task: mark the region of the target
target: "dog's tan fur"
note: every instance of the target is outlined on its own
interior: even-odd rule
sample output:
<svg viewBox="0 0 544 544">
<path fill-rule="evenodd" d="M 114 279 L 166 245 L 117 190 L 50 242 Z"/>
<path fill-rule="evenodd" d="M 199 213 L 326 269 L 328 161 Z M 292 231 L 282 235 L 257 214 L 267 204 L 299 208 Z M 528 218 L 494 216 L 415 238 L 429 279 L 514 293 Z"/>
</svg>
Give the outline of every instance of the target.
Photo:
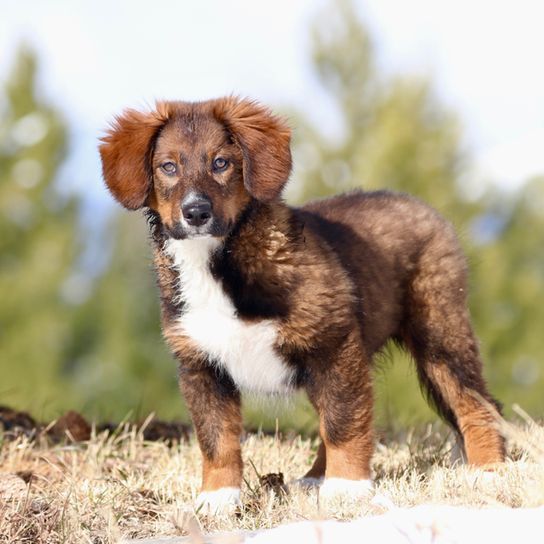
<svg viewBox="0 0 544 544">
<path fill-rule="evenodd" d="M 452 228 L 431 208 L 408 196 L 385 192 L 370 193 L 356 192 L 309 204 L 300 209 L 288 207 L 280 197 L 292 167 L 287 124 L 256 103 L 231 97 L 199 103 L 165 102 L 148 114 L 130 110 L 119 116 L 100 146 L 106 183 L 115 198 L 128 209 L 146 207 L 150 220 L 155 263 L 161 295 L 162 323 L 165 338 L 180 363 L 180 386 L 191 412 L 204 459 L 203 490 L 239 487 L 242 479 L 240 389 L 227 372 L 218 372 L 216 363 L 179 326 L 178 318 L 185 311 L 179 285 L 180 277 L 164 247 L 167 240 L 192 237 L 181 219 L 182 202 L 193 193 L 203 194 L 214 210 L 208 233 L 221 242 L 210 258 L 210 271 L 236 309 L 236 318 L 243 323 L 273 323 L 276 329 L 274 351 L 296 378 L 291 387 L 304 387 L 320 418 L 320 431 L 323 443 L 308 477 L 368 479 L 373 447 L 371 361 L 388 339 L 394 339 L 413 353 L 422 387 L 439 412 L 463 438 L 469 462 L 484 467 L 504 460 L 504 444 L 493 423 L 498 413 L 484 383 L 478 349 L 466 307 L 466 264 Z M 227 166 L 219 171 L 210 166 L 218 155 L 226 159 Z M 165 161 L 175 163 L 175 175 L 163 172 Z"/>
</svg>

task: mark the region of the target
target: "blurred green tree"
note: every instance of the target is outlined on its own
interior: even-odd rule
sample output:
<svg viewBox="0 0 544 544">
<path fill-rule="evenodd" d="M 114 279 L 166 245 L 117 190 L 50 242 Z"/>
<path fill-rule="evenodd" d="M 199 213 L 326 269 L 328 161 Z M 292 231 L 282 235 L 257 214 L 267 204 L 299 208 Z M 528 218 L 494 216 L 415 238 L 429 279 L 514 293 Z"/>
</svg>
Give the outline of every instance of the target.
<svg viewBox="0 0 544 544">
<path fill-rule="evenodd" d="M 544 291 L 543 229 L 544 213 L 542 181 L 535 181 L 523 189 L 519 198 L 489 193 L 474 199 L 469 183 L 479 183 L 470 177 L 469 158 L 463 148 L 460 121 L 438 101 L 428 80 L 412 77 L 383 77 L 375 66 L 372 43 L 351 0 L 338 0 L 324 10 L 313 29 L 312 53 L 317 79 L 334 105 L 341 123 L 341 137 L 327 138 L 300 115 L 295 115 L 295 176 L 289 191 L 290 200 L 299 202 L 357 187 L 368 189 L 384 188 L 411 193 L 435 207 L 457 227 L 471 263 L 473 292 L 471 302 L 475 327 L 481 339 L 487 374 L 492 390 L 508 407 L 516 401 L 536 414 L 544 412 L 544 398 L 538 394 L 543 384 L 544 339 L 536 331 L 544 329 L 544 313 L 537 301 Z M 393 368 L 376 367 L 378 411 L 387 423 L 403 424 L 434 417 L 423 402 L 409 357 L 391 344 L 383 357 L 394 360 Z"/>
<path fill-rule="evenodd" d="M 145 221 L 135 214 L 115 213 L 100 244 L 103 251 L 111 250 L 107 268 L 95 278 L 96 270 L 84 270 L 80 261 L 85 250 L 78 227 L 80 202 L 76 197 L 63 195 L 58 189 L 57 175 L 66 151 L 66 129 L 64 121 L 56 110 L 37 99 L 37 59 L 29 49 L 22 47 L 4 87 L 0 120 L 0 402 L 29 411 L 44 420 L 58 415 L 66 409 L 78 409 L 98 419 L 146 416 L 151 410 L 173 418 L 184 414 L 177 386 L 176 368 L 160 336 L 158 299 L 151 266 Z"/>
<path fill-rule="evenodd" d="M 492 190 L 481 199 L 484 210 L 472 223 L 469 253 L 472 266 L 472 286 L 471 308 L 477 330 L 480 336 L 484 358 L 488 365 L 488 378 L 491 386 L 505 405 L 508 413 L 511 406 L 516 403 L 537 417 L 543 417 L 544 410 L 544 337 L 540 331 L 544 330 L 544 307 L 541 302 L 544 294 L 544 177 L 538 177 L 527 181 L 515 194 L 502 194 Z"/>
<path fill-rule="evenodd" d="M 2 401 L 41 413 L 61 391 L 70 391 L 62 381 L 65 347 L 70 334 L 75 283 L 71 274 L 77 255 L 77 229 L 78 203 L 76 199 L 61 196 L 54 184 L 56 174 L 65 152 L 66 132 L 60 113 L 36 99 L 36 59 L 28 49 L 22 48 L 18 54 L 12 71 L 5 85 L 0 113 L 0 382 L 0 393 Z"/>
</svg>

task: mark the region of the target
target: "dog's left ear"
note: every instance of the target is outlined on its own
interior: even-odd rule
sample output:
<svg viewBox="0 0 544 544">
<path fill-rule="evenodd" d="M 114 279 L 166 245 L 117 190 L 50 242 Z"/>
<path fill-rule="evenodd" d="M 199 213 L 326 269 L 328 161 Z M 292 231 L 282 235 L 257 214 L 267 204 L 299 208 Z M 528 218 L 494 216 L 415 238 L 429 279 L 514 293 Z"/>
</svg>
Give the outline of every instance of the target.
<svg viewBox="0 0 544 544">
<path fill-rule="evenodd" d="M 145 205 L 152 183 L 152 175 L 150 163 L 152 150 L 154 141 L 160 129 L 168 121 L 167 103 L 158 103 L 156 109 L 150 112 L 142 112 L 130 109 L 124 111 L 122 115 L 116 117 L 106 135 L 101 139 L 102 143 L 99 148 L 103 169 L 103 176 L 107 186 L 114 197 L 125 207 L 132 210 L 138 209 Z"/>
<path fill-rule="evenodd" d="M 213 108 L 214 116 L 225 125 L 241 148 L 244 160 L 243 171 L 245 187 L 254 198 L 261 201 L 271 201 L 279 196 L 289 177 L 292 165 L 290 145 L 291 132 L 285 121 L 275 115 L 268 109 L 253 101 L 240 99 L 235 97 L 228 97 L 214 101 Z"/>
</svg>

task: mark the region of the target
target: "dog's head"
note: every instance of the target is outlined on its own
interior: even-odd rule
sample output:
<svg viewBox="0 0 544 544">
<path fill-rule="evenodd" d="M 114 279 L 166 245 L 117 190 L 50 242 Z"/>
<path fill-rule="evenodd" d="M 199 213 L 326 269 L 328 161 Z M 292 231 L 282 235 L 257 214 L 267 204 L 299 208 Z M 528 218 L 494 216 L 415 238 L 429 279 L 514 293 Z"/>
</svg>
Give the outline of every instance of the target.
<svg viewBox="0 0 544 544">
<path fill-rule="evenodd" d="M 113 196 L 127 209 L 137 209 L 146 206 L 158 213 L 169 235 L 178 239 L 202 236 L 223 236 L 227 234 L 252 199 L 265 202 L 278 199 L 291 171 L 290 131 L 286 124 L 264 107 L 252 101 L 229 97 L 200 103 L 178 102 L 158 102 L 154 111 L 145 113 L 129 109 L 118 117 L 102 141 L 100 148 L 104 179 Z"/>
</svg>

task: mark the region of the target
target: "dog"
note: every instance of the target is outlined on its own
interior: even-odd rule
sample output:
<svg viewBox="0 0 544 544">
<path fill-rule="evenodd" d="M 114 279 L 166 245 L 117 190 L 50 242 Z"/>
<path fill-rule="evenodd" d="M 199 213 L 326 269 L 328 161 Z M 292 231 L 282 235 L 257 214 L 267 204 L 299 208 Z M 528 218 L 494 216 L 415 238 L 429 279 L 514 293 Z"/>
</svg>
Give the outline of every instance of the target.
<svg viewBox="0 0 544 544">
<path fill-rule="evenodd" d="M 191 413 L 203 459 L 202 489 L 196 503 L 215 513 L 229 511 L 239 506 L 243 467 L 240 440 L 242 430 L 241 391 L 277 395 L 303 388 L 318 413 L 321 444 L 305 481 L 321 482 L 320 497 L 363 496 L 372 489 L 370 464 L 373 450 L 371 365 L 373 358 L 390 338 L 411 352 L 421 386 L 430 402 L 461 438 L 469 464 L 487 469 L 504 460 L 504 440 L 496 428 L 499 406 L 489 393 L 482 374 L 482 364 L 467 307 L 467 265 L 452 226 L 432 208 L 410 196 L 387 191 L 367 192 L 357 191 L 313 202 L 299 208 L 287 206 L 281 196 L 291 171 L 290 131 L 287 122 L 256 101 L 231 96 L 202 102 L 162 101 L 149 113 L 127 109 L 111 124 L 100 146 L 104 180 L 114 198 L 129 210 L 144 208 L 148 217 L 160 296 L 163 335 L 180 366 L 180 388 Z"/>
</svg>

